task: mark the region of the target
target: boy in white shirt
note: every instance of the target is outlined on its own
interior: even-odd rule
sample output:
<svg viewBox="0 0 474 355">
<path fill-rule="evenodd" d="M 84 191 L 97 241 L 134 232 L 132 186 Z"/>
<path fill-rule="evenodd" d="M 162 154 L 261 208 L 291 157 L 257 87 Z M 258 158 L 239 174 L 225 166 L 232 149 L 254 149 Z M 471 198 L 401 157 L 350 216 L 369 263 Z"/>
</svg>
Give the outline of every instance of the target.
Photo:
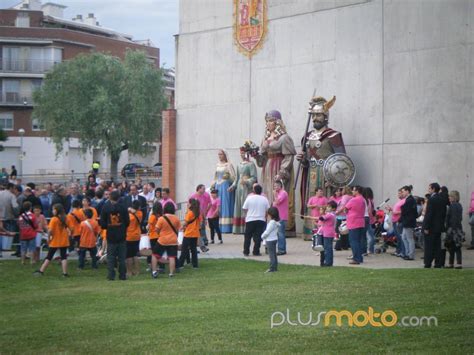
<svg viewBox="0 0 474 355">
<path fill-rule="evenodd" d="M 268 199 L 261 195 L 262 191 L 262 187 L 256 183 L 253 188 L 254 194 L 250 194 L 246 199 L 242 208 L 246 216 L 245 219 L 246 223 L 244 245 L 244 250 L 243 252 L 245 256 L 249 256 L 249 251 L 252 238 L 254 242 L 253 255 L 256 256 L 261 256 L 260 252 L 261 236 L 265 229 L 266 225 L 266 213 L 270 205 Z"/>
</svg>

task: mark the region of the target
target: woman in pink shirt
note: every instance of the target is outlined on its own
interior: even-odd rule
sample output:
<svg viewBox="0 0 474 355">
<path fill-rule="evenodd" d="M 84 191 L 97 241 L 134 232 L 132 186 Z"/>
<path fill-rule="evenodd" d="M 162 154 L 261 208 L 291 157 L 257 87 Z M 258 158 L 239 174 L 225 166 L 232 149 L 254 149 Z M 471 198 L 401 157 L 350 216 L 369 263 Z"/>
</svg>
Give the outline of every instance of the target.
<svg viewBox="0 0 474 355">
<path fill-rule="evenodd" d="M 398 197 L 399 199 L 392 208 L 388 207 L 388 210 L 392 212 L 392 219 L 394 232 L 397 239 L 397 243 L 396 252 L 391 254 L 400 257 L 405 257 L 405 250 L 404 245 L 402 239 L 402 232 L 403 226 L 399 222 L 401 215 L 401 208 L 405 202 L 405 198 L 403 196 L 402 189 L 398 189 Z"/>
<path fill-rule="evenodd" d="M 471 223 L 471 221 L 474 222 L 473 220 L 474 210 L 474 190 L 471 194 L 470 206 L 469 211 L 469 221 L 471 229 L 471 245 L 466 249 L 471 250 L 473 250 L 474 248 L 474 223 Z"/>
<path fill-rule="evenodd" d="M 288 218 L 289 204 L 288 193 L 284 190 L 282 180 L 276 180 L 273 185 L 273 197 L 274 195 L 273 207 L 277 208 L 279 212 L 279 224 L 280 224 L 278 232 L 278 250 L 277 255 L 286 255 L 286 238 L 285 234 Z"/>
<path fill-rule="evenodd" d="M 365 216 L 366 238 L 366 243 L 364 243 L 365 247 L 363 249 L 363 254 L 375 254 L 375 235 L 373 226 L 375 222 L 375 209 L 373 199 L 373 190 L 369 187 L 364 188 L 364 197 L 366 201 L 367 205 L 367 215 Z"/>
<path fill-rule="evenodd" d="M 343 194 L 344 190 L 344 188 L 338 188 L 334 193 L 329 199 L 329 201 L 333 201 L 336 203 L 336 207 L 342 199 Z M 336 210 L 332 211 L 335 212 L 335 211 Z"/>
<path fill-rule="evenodd" d="M 217 233 L 219 240 L 220 245 L 223 243 L 221 231 L 219 225 L 219 211 L 221 202 L 218 196 L 218 192 L 215 188 L 211 190 L 210 206 L 208 210 L 206 215 L 208 222 L 210 230 L 211 244 L 214 244 L 214 239 L 215 233 Z"/>
<path fill-rule="evenodd" d="M 360 186 L 356 186 L 352 188 L 353 194 L 353 198 L 347 202 L 345 208 L 347 212 L 347 226 L 349 230 L 349 238 L 352 251 L 353 254 L 352 259 L 349 264 L 357 265 L 363 262 L 362 247 L 362 240 L 366 237 L 365 222 L 365 217 L 366 203 L 364 197 L 362 196 L 364 188 Z"/>
</svg>

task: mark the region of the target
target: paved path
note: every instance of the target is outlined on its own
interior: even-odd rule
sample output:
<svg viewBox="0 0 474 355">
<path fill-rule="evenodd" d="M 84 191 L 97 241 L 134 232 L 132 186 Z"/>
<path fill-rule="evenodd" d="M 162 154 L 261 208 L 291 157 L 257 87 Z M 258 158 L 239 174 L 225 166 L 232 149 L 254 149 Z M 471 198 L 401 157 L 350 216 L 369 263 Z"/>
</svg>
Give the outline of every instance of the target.
<svg viewBox="0 0 474 355">
<path fill-rule="evenodd" d="M 390 255 L 395 250 L 389 247 L 388 253 L 372 255 L 364 258 L 364 263 L 360 265 L 349 265 L 347 258 L 352 254 L 350 250 L 344 251 L 334 251 L 334 266 L 345 266 L 378 269 L 405 268 L 423 268 L 423 261 L 420 259 L 423 254 L 422 250 L 416 249 L 416 257 L 414 261 L 406 261 L 394 256 Z M 244 257 L 243 252 L 243 235 L 238 235 L 226 234 L 223 236 L 224 244 L 209 244 L 210 251 L 206 253 L 200 253 L 200 258 L 217 259 L 231 259 L 238 258 L 268 262 L 269 260 L 268 255 Z M 287 255 L 279 256 L 278 261 L 283 264 L 294 264 L 319 266 L 319 254 L 311 249 L 311 242 L 302 240 L 301 238 L 289 238 L 287 241 Z M 474 250 L 467 250 L 465 245 L 462 250 L 463 256 L 463 268 L 474 268 Z M 18 258 L 10 256 L 11 252 L 4 251 L 2 260 Z M 260 252 L 264 253 L 264 247 L 262 247 Z M 77 257 L 73 257 L 70 259 L 77 259 Z"/>
<path fill-rule="evenodd" d="M 369 268 L 379 269 L 402 268 L 423 268 L 423 260 L 420 259 L 423 255 L 423 251 L 419 249 L 416 250 L 416 257 L 414 261 L 406 261 L 389 254 L 395 251 L 393 248 L 389 248 L 387 253 L 372 255 L 364 258 L 364 263 L 360 265 L 349 265 L 347 258 L 352 254 L 350 250 L 344 251 L 334 251 L 334 266 L 345 266 Z M 244 257 L 243 252 L 243 235 L 238 235 L 226 234 L 223 236 L 224 244 L 209 244 L 210 251 L 206 254 L 201 253 L 199 258 L 211 258 L 215 259 L 222 258 L 242 258 L 268 262 L 268 255 Z M 279 263 L 307 265 L 319 265 L 319 254 L 311 249 L 311 242 L 302 240 L 301 238 L 289 238 L 287 241 L 287 255 L 279 256 L 278 259 Z M 463 256 L 463 268 L 474 268 L 474 250 L 468 250 L 464 246 L 462 250 Z M 264 247 L 262 247 L 260 252 L 264 253 Z M 448 262 L 448 254 L 446 260 Z"/>
</svg>

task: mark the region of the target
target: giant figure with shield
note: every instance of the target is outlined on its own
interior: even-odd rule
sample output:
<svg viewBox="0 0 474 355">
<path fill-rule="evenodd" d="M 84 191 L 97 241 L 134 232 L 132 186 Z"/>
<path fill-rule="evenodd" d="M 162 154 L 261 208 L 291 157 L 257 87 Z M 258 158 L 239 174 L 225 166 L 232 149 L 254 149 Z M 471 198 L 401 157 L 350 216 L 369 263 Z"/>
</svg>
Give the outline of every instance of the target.
<svg viewBox="0 0 474 355">
<path fill-rule="evenodd" d="M 318 96 L 311 99 L 309 107 L 308 118 L 312 123 L 312 129 L 307 130 L 302 140 L 302 152 L 297 155 L 297 159 L 303 168 L 300 191 L 301 193 L 301 215 L 309 215 L 306 205 L 309 198 L 315 194 L 317 188 L 322 188 L 326 196 L 331 196 L 336 188 L 349 185 L 353 181 L 355 174 L 355 170 L 354 165 L 351 160 L 345 153 L 345 147 L 341 133 L 328 127 L 329 115 L 329 109 L 334 105 L 336 98 L 334 97 L 329 101 L 322 97 Z M 313 226 L 313 221 L 310 219 L 305 219 L 304 230 L 303 229 L 305 239 L 311 239 Z"/>
</svg>

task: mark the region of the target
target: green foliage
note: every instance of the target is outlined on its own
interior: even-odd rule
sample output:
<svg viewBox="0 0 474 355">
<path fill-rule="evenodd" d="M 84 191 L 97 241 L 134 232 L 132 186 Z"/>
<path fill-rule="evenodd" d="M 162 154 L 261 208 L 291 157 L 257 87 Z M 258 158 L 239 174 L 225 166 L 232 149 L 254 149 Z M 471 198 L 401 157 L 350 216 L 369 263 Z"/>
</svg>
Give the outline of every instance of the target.
<svg viewBox="0 0 474 355">
<path fill-rule="evenodd" d="M 343 267 L 324 268 L 280 264 L 278 273 L 263 274 L 269 263 L 244 260 L 200 260 L 200 270 L 188 268 L 170 280 L 165 274 L 154 280 L 145 271 L 145 263 L 142 259 L 142 274 L 127 281 L 106 282 L 106 271 L 104 265 L 98 270 L 90 270 L 90 264 L 82 271 L 77 271 L 77 261 L 69 264 L 70 279 L 62 279 L 59 262 L 53 262 L 42 277 L 34 278 L 31 273 L 36 267 L 20 265 L 20 261 L 0 261 L 0 335 L 2 352 L 27 353 L 121 353 L 132 354 L 169 352 L 176 353 L 231 353 L 240 352 L 263 353 L 336 353 L 341 354 L 364 353 L 446 353 L 461 354 L 472 353 L 472 330 L 474 326 L 473 283 L 474 270 L 406 269 L 375 270 Z M 270 330 L 270 317 L 273 312 L 290 310 L 293 323 L 297 318 L 297 312 L 301 312 L 301 321 L 306 322 L 310 311 L 316 321 L 318 312 L 331 310 L 366 311 L 372 306 L 377 313 L 392 309 L 400 316 L 437 316 L 438 326 L 382 328 L 338 326 L 292 326 L 287 324 Z"/>
<path fill-rule="evenodd" d="M 8 140 L 8 137 L 5 132 L 1 127 L 0 130 L 0 142 L 4 142 Z M 4 147 L 1 143 L 0 145 L 0 151 L 3 151 L 4 149 Z"/>
<path fill-rule="evenodd" d="M 146 154 L 150 144 L 158 140 L 161 128 L 161 111 L 165 108 L 166 100 L 163 92 L 162 73 L 149 63 L 145 54 L 138 51 L 128 51 L 123 62 L 119 58 L 100 53 L 82 54 L 69 61 L 65 61 L 55 66 L 53 70 L 47 74 L 42 87 L 33 95 L 37 105 L 34 110 L 34 114 L 44 126 L 55 145 L 58 152 L 62 151 L 64 142 L 76 135 L 79 139 L 83 150 L 98 148 L 107 151 L 111 156 L 112 162 L 117 162 L 125 145 L 132 154 Z"/>
</svg>

